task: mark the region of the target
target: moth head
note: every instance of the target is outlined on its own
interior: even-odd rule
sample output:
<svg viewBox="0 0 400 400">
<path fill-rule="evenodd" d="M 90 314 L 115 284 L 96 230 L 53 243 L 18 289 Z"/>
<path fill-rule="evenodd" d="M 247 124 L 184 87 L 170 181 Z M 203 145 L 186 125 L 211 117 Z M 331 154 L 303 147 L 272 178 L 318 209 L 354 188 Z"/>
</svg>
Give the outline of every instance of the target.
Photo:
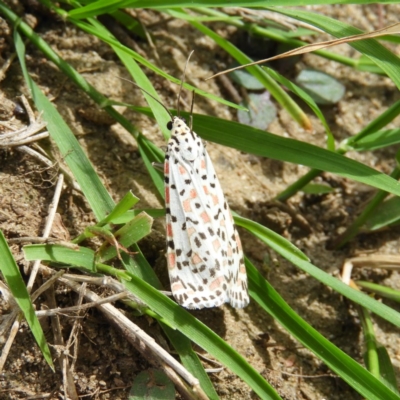
<svg viewBox="0 0 400 400">
<path fill-rule="evenodd" d="M 167 124 L 167 128 L 168 130 L 172 130 L 174 125 L 178 122 L 181 121 L 186 125 L 186 119 L 182 117 L 180 117 L 174 116 Z"/>
</svg>

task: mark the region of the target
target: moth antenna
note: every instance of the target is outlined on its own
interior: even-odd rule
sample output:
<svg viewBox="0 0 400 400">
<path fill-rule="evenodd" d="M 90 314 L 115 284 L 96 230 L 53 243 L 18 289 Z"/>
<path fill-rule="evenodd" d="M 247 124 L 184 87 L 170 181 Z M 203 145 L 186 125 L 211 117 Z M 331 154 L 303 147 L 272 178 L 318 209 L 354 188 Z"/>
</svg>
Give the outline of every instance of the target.
<svg viewBox="0 0 400 400">
<path fill-rule="evenodd" d="M 158 103 L 166 110 L 170 117 L 172 122 L 173 117 L 171 113 L 168 109 L 163 103 L 150 93 L 146 90 L 144 89 L 134 82 L 128 79 L 123 78 L 121 77 L 117 77 L 120 79 L 128 82 L 139 88 L 140 90 L 148 95 L 154 100 Z"/>
<path fill-rule="evenodd" d="M 195 90 L 193 90 L 192 93 L 192 99 L 190 113 L 190 131 L 193 132 L 193 112 L 194 102 L 195 94 Z"/>
<path fill-rule="evenodd" d="M 182 78 L 178 94 L 177 103 L 177 114 L 179 118 L 180 116 L 180 99 L 184 81 L 185 81 L 185 77 L 187 68 L 190 58 L 194 51 L 195 50 L 192 50 L 189 55 L 186 61 Z"/>
</svg>

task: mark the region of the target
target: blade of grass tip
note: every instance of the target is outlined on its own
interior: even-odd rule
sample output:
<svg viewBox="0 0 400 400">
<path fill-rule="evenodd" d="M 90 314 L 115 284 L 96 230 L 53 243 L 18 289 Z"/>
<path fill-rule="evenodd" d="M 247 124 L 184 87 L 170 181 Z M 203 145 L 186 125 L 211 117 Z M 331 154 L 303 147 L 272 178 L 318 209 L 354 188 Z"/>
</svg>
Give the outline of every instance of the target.
<svg viewBox="0 0 400 400">
<path fill-rule="evenodd" d="M 371 122 L 356 135 L 345 140 L 341 143 L 336 151 L 336 153 L 344 155 L 349 149 L 357 151 L 357 145 L 358 141 L 369 136 L 379 129 L 384 127 L 400 114 L 400 101 L 398 101 L 391 106 L 378 117 Z M 313 169 L 291 185 L 290 185 L 274 199 L 281 201 L 286 201 L 300 190 L 304 186 L 321 173 L 320 170 Z"/>
<path fill-rule="evenodd" d="M 288 111 L 295 121 L 297 121 L 304 129 L 309 130 L 311 129 L 311 123 L 309 119 L 303 111 L 297 104 L 275 81 L 268 73 L 258 66 L 247 67 L 248 72 L 258 79 L 277 101 Z M 230 42 L 219 35 L 207 27 L 196 21 L 190 21 L 189 23 L 204 34 L 208 36 L 240 63 L 245 64 L 253 61 Z"/>
<path fill-rule="evenodd" d="M 369 58 L 385 72 L 391 79 L 396 86 L 400 89 L 400 77 L 398 73 L 400 66 L 400 59 L 394 54 L 373 38 L 349 43 L 348 44 Z M 333 18 L 327 17 L 323 15 L 301 10 L 294 10 L 279 8 L 272 8 L 271 11 L 277 12 L 311 24 L 332 35 L 339 38 L 365 33 L 350 25 Z"/>
<path fill-rule="evenodd" d="M 18 267 L 7 244 L 7 243 L 2 231 L 0 229 L 0 269 L 5 280 L 15 300 L 22 312 L 37 343 L 46 361 L 52 370 L 55 371 L 51 355 L 44 333 L 37 317 L 28 292 Z"/>
<path fill-rule="evenodd" d="M 249 280 L 249 291 L 253 299 L 276 320 L 301 343 L 315 354 L 324 362 L 337 374 L 359 393 L 368 399 L 382 400 L 390 399 L 399 400 L 399 397 L 350 357 L 334 345 L 297 315 L 275 290 L 260 274 L 249 260 L 245 258 L 245 262 Z"/>
<path fill-rule="evenodd" d="M 284 77 L 282 75 L 268 67 L 261 67 L 271 76 L 278 82 L 285 87 L 298 96 L 308 105 L 324 126 L 327 136 L 327 149 L 333 151 L 335 150 L 335 140 L 328 124 L 323 114 L 318 106 L 312 98 L 302 89 L 300 87 Z"/>
</svg>

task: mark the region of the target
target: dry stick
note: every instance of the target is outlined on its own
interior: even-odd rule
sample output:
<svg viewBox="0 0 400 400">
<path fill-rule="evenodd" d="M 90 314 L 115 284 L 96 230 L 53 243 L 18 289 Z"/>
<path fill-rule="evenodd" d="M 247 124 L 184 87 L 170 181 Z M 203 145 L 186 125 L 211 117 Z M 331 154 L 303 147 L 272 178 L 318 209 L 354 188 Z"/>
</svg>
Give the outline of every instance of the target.
<svg viewBox="0 0 400 400">
<path fill-rule="evenodd" d="M 46 224 L 43 232 L 42 237 L 47 239 L 50 235 L 51 230 L 61 193 L 64 177 L 61 173 L 57 182 L 53 199 L 49 207 L 48 212 L 48 216 L 46 220 Z M 27 286 L 28 293 L 32 290 L 33 285 L 40 266 L 40 260 L 36 260 L 33 265 L 30 277 Z"/>
<path fill-rule="evenodd" d="M 185 396 L 191 396 L 190 399 L 207 399 L 206 395 L 199 385 L 199 380 L 192 375 L 167 352 L 156 343 L 154 339 L 142 330 L 124 315 L 116 308 L 110 304 L 102 304 L 97 307 L 104 313 L 105 317 L 119 328 L 133 346 L 152 362 L 161 365 L 164 369 L 164 365 L 167 364 L 191 386 L 192 393 L 186 388 Z M 84 296 L 91 302 L 97 302 L 102 300 L 99 296 L 90 290 L 86 290 Z M 75 291 L 79 291 L 80 286 L 74 282 L 64 278 L 58 280 L 71 288 Z M 177 386 L 182 388 L 182 384 L 174 381 Z"/>
<path fill-rule="evenodd" d="M 73 360 L 71 365 L 68 370 L 67 371 L 68 366 L 67 360 L 64 360 L 63 372 L 68 371 L 68 375 L 64 374 L 69 378 L 68 385 L 74 385 L 74 382 L 72 376 L 75 367 L 75 363 L 77 359 L 78 355 L 78 345 L 79 341 L 78 337 L 78 331 L 81 327 L 80 322 L 78 318 L 76 318 L 72 329 L 66 345 L 66 348 L 69 355 L 69 350 L 75 342 Z M 86 289 L 87 284 L 85 283 L 81 285 L 81 289 L 79 293 L 78 306 L 82 308 L 82 304 L 84 296 L 84 292 Z M 64 382 L 68 381 L 64 377 Z M 64 394 L 67 393 L 64 389 Z"/>
<path fill-rule="evenodd" d="M 58 355 L 57 359 L 62 373 L 63 386 L 64 396 L 64 400 L 79 400 L 79 398 L 74 382 L 73 376 L 68 367 L 68 351 L 64 351 L 65 347 L 63 338 L 62 333 L 62 329 L 59 317 L 58 315 L 53 315 L 51 318 L 51 325 L 53 333 L 55 346 L 59 347 L 61 350 Z M 51 308 L 56 308 L 56 300 L 54 290 L 54 286 L 52 286 L 45 292 L 46 301 Z"/>
<path fill-rule="evenodd" d="M 130 292 L 125 291 L 120 293 L 119 293 L 103 298 L 99 301 L 87 303 L 75 306 L 63 308 L 58 307 L 47 310 L 41 310 L 35 312 L 38 318 L 53 316 L 59 314 L 64 314 L 72 312 L 77 312 L 101 305 L 101 304 L 110 303 L 127 298 Z"/>
<path fill-rule="evenodd" d="M 372 32 L 358 34 L 337 39 L 309 44 L 301 47 L 293 49 L 278 55 L 272 57 L 225 70 L 211 76 L 205 79 L 206 81 L 221 75 L 237 70 L 251 66 L 261 64 L 290 56 L 303 54 L 322 49 L 338 45 L 338 44 L 349 43 L 361 40 L 370 39 L 387 35 L 400 33 L 400 23 L 397 23 Z"/>
<path fill-rule="evenodd" d="M 349 285 L 351 282 L 351 276 L 353 267 L 366 267 L 386 269 L 392 270 L 393 269 L 400 269 L 400 257 L 397 255 L 374 255 L 372 256 L 362 256 L 351 258 L 345 261 L 344 265 L 343 265 L 341 278 L 343 282 Z"/>
</svg>

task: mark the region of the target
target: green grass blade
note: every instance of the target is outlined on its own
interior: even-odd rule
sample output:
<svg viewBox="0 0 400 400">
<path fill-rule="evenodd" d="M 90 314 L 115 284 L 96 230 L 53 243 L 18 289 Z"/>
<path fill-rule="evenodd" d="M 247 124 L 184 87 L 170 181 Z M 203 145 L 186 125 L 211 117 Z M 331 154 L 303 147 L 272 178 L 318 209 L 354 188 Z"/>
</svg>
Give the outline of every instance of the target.
<svg viewBox="0 0 400 400">
<path fill-rule="evenodd" d="M 133 245 L 146 236 L 150 234 L 153 221 L 151 217 L 144 212 L 142 212 L 114 233 L 114 236 L 118 243 L 127 248 Z M 103 263 L 113 258 L 118 254 L 116 249 L 113 245 L 112 247 L 107 241 L 98 252 L 97 256 L 99 261 Z"/>
<path fill-rule="evenodd" d="M 253 66 L 246 68 L 254 77 L 258 79 L 271 94 L 291 115 L 300 125 L 306 129 L 311 129 L 311 123 L 308 117 L 303 111 L 283 89 L 268 74 L 268 73 L 259 66 Z M 230 42 L 219 35 L 207 27 L 196 21 L 191 21 L 190 24 L 204 34 L 208 36 L 240 63 L 245 64 L 254 61 L 246 55 Z"/>
<path fill-rule="evenodd" d="M 372 293 L 374 293 L 382 297 L 386 298 L 391 299 L 397 302 L 400 302 L 400 291 L 398 290 L 392 289 L 385 286 L 366 281 L 357 281 L 356 284 L 362 288 Z"/>
<path fill-rule="evenodd" d="M 246 382 L 257 393 L 263 398 L 268 399 L 281 399 L 275 391 L 247 361 L 216 334 L 190 314 L 184 309 L 135 275 L 124 271 L 124 274 L 129 274 L 130 281 L 123 281 L 125 287 L 142 300 L 154 311 L 167 321 L 169 325 L 177 329 L 212 355 L 229 368 Z M 94 258 L 94 253 L 92 250 L 81 248 L 77 255 L 73 255 L 74 250 L 63 248 L 57 245 L 32 245 L 24 247 L 25 257 L 29 260 L 38 259 L 60 263 L 78 265 L 84 268 L 90 268 L 91 262 Z M 78 254 L 82 251 L 82 255 Z M 187 345 L 183 348 L 187 349 Z M 178 348 L 181 347 L 178 343 Z"/>
<path fill-rule="evenodd" d="M 391 390 L 397 394 L 400 398 L 400 393 L 397 386 L 397 382 L 394 367 L 389 356 L 388 352 L 384 346 L 378 344 L 377 348 L 378 358 L 379 359 L 380 377 L 381 381 Z"/>
<path fill-rule="evenodd" d="M 307 166 L 316 169 L 331 172 L 366 184 L 400 196 L 400 184 L 394 179 L 387 175 L 341 155 L 304 142 L 282 137 L 234 122 L 198 114 L 193 115 L 194 129 L 203 139 L 211 141 L 259 156 L 265 157 Z M 186 117 L 189 114 L 183 113 Z"/>
<path fill-rule="evenodd" d="M 396 86 L 400 89 L 400 77 L 398 72 L 400 68 L 400 59 L 394 54 L 374 39 L 365 40 L 348 43 L 351 46 L 370 59 L 389 76 Z M 319 28 L 328 33 L 338 38 L 365 33 L 354 27 L 336 19 L 330 18 L 323 15 L 296 9 L 297 10 L 292 10 L 280 8 L 273 8 L 270 10 L 301 20 Z"/>
<path fill-rule="evenodd" d="M 372 231 L 377 230 L 390 224 L 397 223 L 400 218 L 400 197 L 393 197 L 383 202 L 382 202 L 372 215 L 366 220 L 365 225 L 367 229 Z"/>
<path fill-rule="evenodd" d="M 127 213 L 133 206 L 139 202 L 139 199 L 130 192 L 128 192 L 117 204 L 109 215 L 101 221 L 100 221 L 98 225 L 102 226 L 110 222 L 117 220 Z"/>
<path fill-rule="evenodd" d="M 393 324 L 400 327 L 400 314 L 393 309 L 352 288 L 318 268 L 308 261 L 300 250 L 297 252 L 287 245 L 280 245 L 286 239 L 277 240 L 274 238 L 278 235 L 267 228 L 253 221 L 240 217 L 235 217 L 236 224 L 243 227 L 252 233 L 279 254 L 298 267 L 322 283 L 330 287 L 339 293 L 358 304 L 362 305 Z M 261 292 L 257 295 L 261 296 Z"/>
<path fill-rule="evenodd" d="M 101 182 L 98 176 L 79 144 L 77 140 L 52 103 L 47 98 L 31 78 L 26 68 L 24 57 L 25 55 L 25 47 L 21 37 L 16 30 L 14 37 L 16 49 L 24 76 L 26 82 L 31 91 L 32 96 L 36 106 L 39 111 L 43 112 L 43 118 L 47 123 L 47 129 L 50 135 L 57 145 L 64 160 L 71 170 L 75 178 L 78 182 L 97 219 L 102 219 L 111 211 L 114 206 L 113 201 Z"/>
<path fill-rule="evenodd" d="M 180 80 L 169 75 L 159 68 L 131 49 L 121 44 L 120 42 L 106 34 L 100 29 L 98 29 L 90 24 L 80 20 L 70 19 L 71 22 L 84 31 L 97 37 L 114 48 L 118 48 L 126 54 L 134 59 L 142 65 L 148 68 L 163 77 L 178 85 L 180 84 Z M 184 82 L 183 87 L 188 90 L 191 91 L 195 90 L 197 94 L 234 108 L 246 110 L 245 108 L 223 99 L 217 96 L 194 87 Z"/>
<path fill-rule="evenodd" d="M 400 397 L 388 388 L 351 358 L 335 346 L 298 316 L 280 296 L 275 290 L 260 274 L 250 262 L 246 259 L 246 267 L 249 279 L 249 291 L 251 295 L 255 300 L 299 341 L 308 348 L 321 359 L 334 371 L 351 386 L 367 399 L 374 399 L 378 400 L 387 399 L 394 399 L 399 400 Z"/>
<path fill-rule="evenodd" d="M 41 326 L 37 317 L 28 292 L 18 267 L 8 246 L 2 231 L 0 229 L 0 270 L 15 300 L 22 312 L 37 343 L 46 361 L 52 370 L 54 371 L 54 367 L 51 354 Z"/>
<path fill-rule="evenodd" d="M 83 268 L 94 273 L 96 271 L 95 266 L 95 252 L 89 248 L 83 247 L 78 247 L 74 249 L 55 244 L 47 245 L 37 244 L 39 245 L 28 245 L 23 248 L 25 258 L 29 261 L 41 260 L 51 262 L 62 263 L 64 267 L 65 265 Z"/>
<path fill-rule="evenodd" d="M 370 151 L 389 146 L 395 145 L 400 143 L 400 128 L 393 129 L 389 129 L 385 130 L 377 131 L 368 135 L 356 141 L 352 142 L 352 148 L 356 151 Z"/>
<path fill-rule="evenodd" d="M 358 312 L 362 326 L 365 347 L 364 356 L 364 360 L 366 367 L 375 377 L 379 379 L 380 377 L 379 357 L 378 357 L 376 336 L 374 331 L 370 313 L 363 307 L 358 307 Z"/>
<path fill-rule="evenodd" d="M 259 156 L 265 157 L 307 166 L 316 169 L 331 172 L 352 179 L 400 196 L 400 185 L 395 179 L 372 168 L 338 154 L 301 141 L 283 137 L 235 122 L 199 114 L 193 114 L 194 131 L 204 139 Z M 151 117 L 151 111 L 147 108 L 135 107 L 135 110 Z M 189 118 L 189 113 L 181 112 L 182 116 Z"/>
<path fill-rule="evenodd" d="M 133 293 L 141 299 L 154 311 L 164 318 L 173 326 L 214 357 L 226 366 L 233 372 L 245 381 L 262 399 L 280 399 L 277 393 L 261 375 L 239 354 L 234 350 L 223 340 L 184 309 L 136 277 L 133 277 L 129 282 L 124 282 L 125 286 Z"/>
</svg>

